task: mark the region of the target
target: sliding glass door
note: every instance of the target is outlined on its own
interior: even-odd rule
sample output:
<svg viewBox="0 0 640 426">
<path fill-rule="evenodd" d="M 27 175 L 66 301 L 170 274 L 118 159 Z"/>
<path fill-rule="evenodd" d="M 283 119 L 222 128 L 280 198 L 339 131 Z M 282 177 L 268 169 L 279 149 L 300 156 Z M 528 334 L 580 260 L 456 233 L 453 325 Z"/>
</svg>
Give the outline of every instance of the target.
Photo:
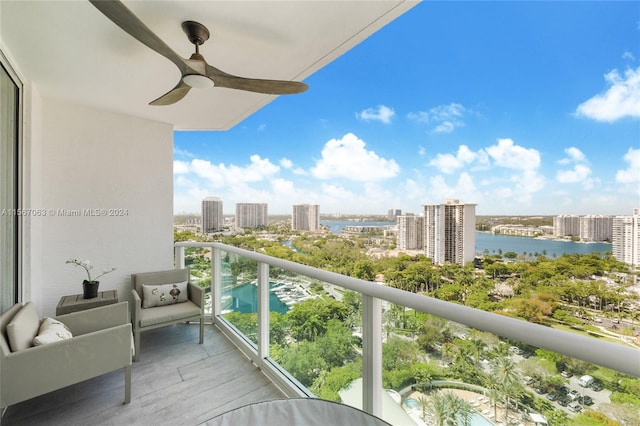
<svg viewBox="0 0 640 426">
<path fill-rule="evenodd" d="M 4 311 L 18 300 L 19 290 L 19 228 L 20 224 L 19 183 L 19 125 L 20 87 L 5 66 L 0 55 L 0 311 Z"/>
</svg>

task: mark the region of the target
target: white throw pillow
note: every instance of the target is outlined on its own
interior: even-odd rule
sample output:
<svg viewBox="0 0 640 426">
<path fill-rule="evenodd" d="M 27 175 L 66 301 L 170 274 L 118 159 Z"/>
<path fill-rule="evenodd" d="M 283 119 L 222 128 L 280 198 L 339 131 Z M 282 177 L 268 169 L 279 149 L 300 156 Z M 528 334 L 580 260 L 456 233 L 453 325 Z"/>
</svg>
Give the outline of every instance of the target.
<svg viewBox="0 0 640 426">
<path fill-rule="evenodd" d="M 188 300 L 187 287 L 187 281 L 182 282 L 158 285 L 143 285 L 143 308 L 148 308 L 185 302 Z"/>
<path fill-rule="evenodd" d="M 27 302 L 14 316 L 8 325 L 7 323 L 6 331 L 11 351 L 14 352 L 28 348 L 33 346 L 33 338 L 37 335 L 40 324 L 40 321 L 35 306 L 32 302 Z"/>
<path fill-rule="evenodd" d="M 43 320 L 37 335 L 33 340 L 33 345 L 38 346 L 56 342 L 72 338 L 72 334 L 66 325 L 59 321 L 49 317 L 45 317 Z"/>
</svg>

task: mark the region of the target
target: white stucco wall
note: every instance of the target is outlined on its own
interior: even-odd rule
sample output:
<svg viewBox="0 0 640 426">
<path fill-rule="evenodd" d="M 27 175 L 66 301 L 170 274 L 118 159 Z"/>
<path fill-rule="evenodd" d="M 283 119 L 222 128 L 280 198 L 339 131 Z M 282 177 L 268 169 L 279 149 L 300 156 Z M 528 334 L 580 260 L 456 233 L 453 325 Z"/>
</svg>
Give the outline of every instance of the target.
<svg viewBox="0 0 640 426">
<path fill-rule="evenodd" d="M 64 263 L 71 257 L 90 260 L 97 269 L 116 267 L 116 271 L 100 278 L 100 290 L 117 289 L 121 300 L 129 300 L 130 273 L 173 268 L 173 129 L 171 125 L 117 114 L 42 97 L 33 89 L 30 95 L 25 137 L 25 183 L 25 207 L 46 210 L 47 216 L 25 221 L 24 238 L 25 255 L 24 298 L 35 302 L 41 315 L 53 315 L 59 299 L 62 295 L 82 293 L 81 283 L 86 276 L 84 269 Z M 97 209 L 99 215 L 89 216 L 83 209 Z M 62 210 L 72 213 L 79 212 L 79 216 L 63 215 Z"/>
</svg>

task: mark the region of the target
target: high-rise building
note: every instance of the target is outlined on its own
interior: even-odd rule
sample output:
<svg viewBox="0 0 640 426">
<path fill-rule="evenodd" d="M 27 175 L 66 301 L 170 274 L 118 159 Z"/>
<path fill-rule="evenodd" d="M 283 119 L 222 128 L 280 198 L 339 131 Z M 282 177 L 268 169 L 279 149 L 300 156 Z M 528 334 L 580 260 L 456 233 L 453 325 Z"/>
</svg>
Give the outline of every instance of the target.
<svg viewBox="0 0 640 426">
<path fill-rule="evenodd" d="M 473 261 L 475 257 L 475 224 L 476 220 L 475 211 L 476 204 L 462 204 L 457 200 L 446 200 L 445 204 L 424 206 L 424 239 L 425 255 L 437 264 L 452 263 L 462 264 Z"/>
<path fill-rule="evenodd" d="M 554 228 L 554 236 L 561 237 L 580 236 L 580 216 L 572 215 L 560 215 L 553 218 L 553 222 Z"/>
<path fill-rule="evenodd" d="M 218 197 L 207 197 L 202 200 L 202 234 L 222 231 L 224 222 L 223 213 L 223 201 Z"/>
<path fill-rule="evenodd" d="M 237 228 L 251 228 L 266 227 L 268 223 L 268 209 L 266 203 L 236 203 L 235 224 Z"/>
<path fill-rule="evenodd" d="M 300 205 L 293 205 L 292 216 L 292 229 L 296 230 L 317 231 L 320 227 L 320 207 L 316 204 L 302 204 Z"/>
<path fill-rule="evenodd" d="M 402 215 L 402 210 L 400 209 L 390 209 L 388 210 L 387 219 L 390 221 L 395 221 L 398 217 Z"/>
<path fill-rule="evenodd" d="M 612 238 L 613 246 L 613 256 L 619 261 L 634 266 L 640 266 L 640 208 L 634 208 L 632 216 L 618 216 L 613 218 L 613 234 Z"/>
<path fill-rule="evenodd" d="M 595 215 L 588 215 L 580 217 L 580 237 L 581 241 L 588 242 L 608 241 L 612 241 L 613 225 L 613 216 Z"/>
<path fill-rule="evenodd" d="M 401 215 L 397 217 L 398 230 L 397 237 L 397 246 L 399 250 L 424 250 L 424 216 L 417 216 L 413 214 L 407 214 L 405 215 Z"/>
</svg>

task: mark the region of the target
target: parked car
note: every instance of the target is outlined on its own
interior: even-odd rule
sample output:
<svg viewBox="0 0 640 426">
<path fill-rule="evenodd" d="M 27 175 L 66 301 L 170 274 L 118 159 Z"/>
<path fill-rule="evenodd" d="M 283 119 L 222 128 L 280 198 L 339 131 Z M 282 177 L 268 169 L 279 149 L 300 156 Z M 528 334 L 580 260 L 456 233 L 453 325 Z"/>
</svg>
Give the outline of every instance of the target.
<svg viewBox="0 0 640 426">
<path fill-rule="evenodd" d="M 594 402 L 592 398 L 590 396 L 586 395 L 578 398 L 578 402 L 583 405 L 592 405 Z"/>
<path fill-rule="evenodd" d="M 579 392 L 576 390 L 571 390 L 568 395 L 568 396 L 572 402 L 573 401 L 577 400 L 580 396 Z"/>
<path fill-rule="evenodd" d="M 567 406 L 568 409 L 574 412 L 578 412 L 582 411 L 582 406 L 576 401 L 570 402 Z"/>
<path fill-rule="evenodd" d="M 509 351 L 515 354 L 521 355 L 523 352 L 523 350 L 516 346 L 511 346 L 509 349 Z"/>
<path fill-rule="evenodd" d="M 524 383 L 528 385 L 532 384 L 534 381 L 534 379 L 530 376 L 524 376 L 523 379 Z"/>
<path fill-rule="evenodd" d="M 557 403 L 562 406 L 566 406 L 569 404 L 570 400 L 567 396 L 563 396 L 557 399 Z"/>
<path fill-rule="evenodd" d="M 562 386 L 557 389 L 558 394 L 567 395 L 569 392 L 570 391 L 568 387 L 564 386 Z"/>
<path fill-rule="evenodd" d="M 546 398 L 550 401 L 554 401 L 559 398 L 560 395 L 558 393 L 554 392 L 550 392 L 550 393 L 546 395 Z"/>
<path fill-rule="evenodd" d="M 603 387 L 602 383 L 598 381 L 594 381 L 591 385 L 591 389 L 597 392 L 603 389 Z"/>
<path fill-rule="evenodd" d="M 540 386 L 536 388 L 535 387 L 535 392 L 541 395 L 546 394 L 548 391 L 548 389 L 544 387 Z"/>
<path fill-rule="evenodd" d="M 563 370 L 561 373 L 562 376 L 566 378 L 569 378 L 573 376 L 574 375 L 570 372 L 566 370 Z"/>
<path fill-rule="evenodd" d="M 578 385 L 582 387 L 588 387 L 592 385 L 595 380 L 592 376 L 588 375 L 582 375 L 578 380 Z"/>
</svg>

